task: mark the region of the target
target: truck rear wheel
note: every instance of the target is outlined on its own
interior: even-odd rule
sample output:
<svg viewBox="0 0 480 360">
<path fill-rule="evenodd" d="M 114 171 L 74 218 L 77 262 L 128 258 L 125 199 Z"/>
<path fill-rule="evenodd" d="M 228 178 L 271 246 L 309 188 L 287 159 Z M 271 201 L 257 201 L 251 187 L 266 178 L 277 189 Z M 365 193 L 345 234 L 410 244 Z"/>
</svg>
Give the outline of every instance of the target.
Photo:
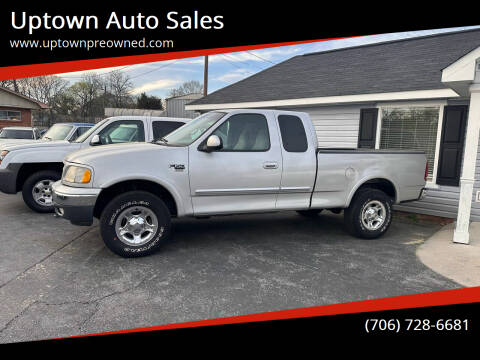
<svg viewBox="0 0 480 360">
<path fill-rule="evenodd" d="M 39 171 L 34 173 L 27 178 L 22 188 L 22 194 L 24 201 L 31 210 L 40 213 L 49 213 L 54 211 L 53 201 L 52 200 L 52 184 L 61 178 L 61 173 L 53 170 L 45 170 L 43 171 Z"/>
<path fill-rule="evenodd" d="M 146 256 L 153 253 L 158 250 L 163 243 L 169 238 L 171 227 L 171 216 L 169 211 L 164 202 L 158 197 L 148 192 L 142 191 L 131 191 L 116 197 L 107 204 L 100 218 L 100 229 L 103 240 L 107 247 L 115 253 L 125 258 Z"/>
<path fill-rule="evenodd" d="M 382 191 L 376 189 L 366 188 L 358 191 L 353 198 L 349 207 L 344 212 L 345 225 L 348 231 L 354 236 L 366 239 L 370 239 L 377 238 L 384 234 L 388 229 L 391 223 L 392 215 L 392 199 Z"/>
</svg>

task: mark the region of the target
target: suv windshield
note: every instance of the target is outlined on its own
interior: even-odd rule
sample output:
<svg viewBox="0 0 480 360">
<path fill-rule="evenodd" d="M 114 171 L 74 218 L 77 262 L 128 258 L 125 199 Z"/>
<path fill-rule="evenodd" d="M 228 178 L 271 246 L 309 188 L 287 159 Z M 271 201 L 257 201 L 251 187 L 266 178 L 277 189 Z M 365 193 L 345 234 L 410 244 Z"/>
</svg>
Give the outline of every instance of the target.
<svg viewBox="0 0 480 360">
<path fill-rule="evenodd" d="M 88 131 L 84 133 L 80 136 L 73 142 L 77 143 L 81 143 L 83 142 L 94 132 L 105 123 L 108 119 L 105 119 L 101 121 L 94 126 L 89 129 Z"/>
<path fill-rule="evenodd" d="M 179 128 L 160 140 L 161 141 L 163 140 L 167 145 L 178 146 L 187 146 L 194 142 L 197 139 L 206 131 L 223 117 L 227 113 L 219 112 L 210 112 L 200 116 L 189 122 L 185 125 Z"/>
<path fill-rule="evenodd" d="M 8 129 L 4 129 L 0 131 L 0 138 L 7 139 L 33 139 L 33 131 L 31 130 L 26 130 Z"/>
<path fill-rule="evenodd" d="M 59 124 L 54 124 L 42 137 L 42 139 L 53 140 L 65 140 L 67 136 L 70 132 L 73 126 L 69 125 Z"/>
</svg>

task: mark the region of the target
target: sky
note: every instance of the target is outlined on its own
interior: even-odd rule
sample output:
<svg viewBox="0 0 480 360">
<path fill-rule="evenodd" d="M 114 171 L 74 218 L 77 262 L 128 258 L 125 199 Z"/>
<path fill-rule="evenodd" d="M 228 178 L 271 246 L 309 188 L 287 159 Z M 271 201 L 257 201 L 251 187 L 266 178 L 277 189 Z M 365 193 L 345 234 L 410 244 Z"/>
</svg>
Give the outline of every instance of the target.
<svg viewBox="0 0 480 360">
<path fill-rule="evenodd" d="M 230 53 L 209 56 L 209 71 L 208 94 L 236 82 L 290 58 L 302 54 L 386 41 L 398 39 L 473 28 L 480 28 L 480 26 L 464 27 L 391 33 L 336 40 L 315 42 L 307 44 L 296 45 Z M 192 80 L 196 80 L 203 84 L 203 75 L 204 57 L 190 58 L 141 64 L 62 74 L 57 75 L 73 83 L 80 80 L 83 74 L 94 72 L 100 74 L 105 74 L 117 69 L 130 77 L 133 84 L 132 95 L 138 95 L 143 92 L 148 94 L 163 98 L 167 97 L 170 90 L 179 86 L 183 83 Z"/>
</svg>

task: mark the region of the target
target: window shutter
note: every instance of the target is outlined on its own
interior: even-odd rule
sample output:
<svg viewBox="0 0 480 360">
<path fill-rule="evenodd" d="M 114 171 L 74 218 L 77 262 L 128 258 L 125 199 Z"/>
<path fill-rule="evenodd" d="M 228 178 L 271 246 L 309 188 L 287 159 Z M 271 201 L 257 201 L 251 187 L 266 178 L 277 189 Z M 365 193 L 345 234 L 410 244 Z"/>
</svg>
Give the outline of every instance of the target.
<svg viewBox="0 0 480 360">
<path fill-rule="evenodd" d="M 437 177 L 436 183 L 440 185 L 458 186 L 459 184 L 464 143 L 467 111 L 467 106 L 446 106 L 444 109 L 444 115 L 442 129 Z"/>
<path fill-rule="evenodd" d="M 377 121 L 378 109 L 374 108 L 369 109 L 361 109 L 360 116 L 360 121 L 358 141 L 358 148 L 375 148 L 376 139 Z"/>
</svg>

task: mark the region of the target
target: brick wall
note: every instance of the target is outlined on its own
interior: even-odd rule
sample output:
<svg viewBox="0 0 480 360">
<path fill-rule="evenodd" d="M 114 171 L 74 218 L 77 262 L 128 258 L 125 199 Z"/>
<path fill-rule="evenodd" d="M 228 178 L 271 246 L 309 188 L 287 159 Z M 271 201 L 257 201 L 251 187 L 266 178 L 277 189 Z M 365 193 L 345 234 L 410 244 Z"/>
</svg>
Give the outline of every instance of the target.
<svg viewBox="0 0 480 360">
<path fill-rule="evenodd" d="M 4 120 L 0 119 L 0 129 L 4 127 L 19 126 L 28 126 L 28 127 L 32 126 L 31 119 L 31 110 L 29 109 L 24 109 L 8 107 L 4 107 L 0 106 L 0 110 L 20 111 L 21 113 L 21 120 L 19 121 L 12 121 Z"/>
</svg>

